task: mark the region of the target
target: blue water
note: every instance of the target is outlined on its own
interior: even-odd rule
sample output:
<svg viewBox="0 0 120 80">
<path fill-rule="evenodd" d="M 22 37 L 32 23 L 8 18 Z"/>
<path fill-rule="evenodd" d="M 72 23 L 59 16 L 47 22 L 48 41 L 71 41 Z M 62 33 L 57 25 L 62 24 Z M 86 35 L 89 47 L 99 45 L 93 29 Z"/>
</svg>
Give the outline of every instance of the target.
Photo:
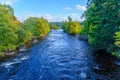
<svg viewBox="0 0 120 80">
<path fill-rule="evenodd" d="M 93 67 L 95 64 L 91 50 L 87 42 L 78 40 L 78 37 L 76 36 L 71 36 L 65 33 L 61 30 L 54 30 L 52 31 L 51 31 L 47 38 L 46 38 L 42 41 L 40 41 L 34 45 L 29 49 L 26 51 L 20 54 L 22 54 L 23 55 L 12 59 L 5 61 L 0 64 L 0 80 L 98 80 L 96 79 L 100 80 L 103 78 L 93 72 Z"/>
</svg>

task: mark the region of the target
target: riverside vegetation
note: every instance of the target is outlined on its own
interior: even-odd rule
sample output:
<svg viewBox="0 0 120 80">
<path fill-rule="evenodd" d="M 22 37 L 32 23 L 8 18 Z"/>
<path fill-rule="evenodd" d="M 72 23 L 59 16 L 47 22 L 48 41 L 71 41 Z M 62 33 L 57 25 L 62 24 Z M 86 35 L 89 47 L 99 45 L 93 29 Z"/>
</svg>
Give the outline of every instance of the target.
<svg viewBox="0 0 120 80">
<path fill-rule="evenodd" d="M 29 17 L 28 19 L 23 22 L 20 22 L 19 19 L 18 21 L 14 15 L 14 11 L 12 7 L 8 5 L 4 5 L 0 4 L 0 53 L 3 54 L 6 52 L 9 52 L 14 51 L 19 47 L 34 39 L 36 39 L 42 36 L 46 36 L 50 31 L 50 29 L 58 29 L 58 27 L 56 25 L 50 24 L 49 25 L 48 21 L 42 18 L 33 17 Z"/>
<path fill-rule="evenodd" d="M 87 9 L 84 13 L 83 15 L 85 18 L 85 20 L 81 26 L 80 23 L 76 21 L 73 21 L 72 18 L 68 17 L 68 21 L 64 21 L 62 27 L 64 31 L 70 34 L 77 34 L 84 35 L 88 37 L 88 41 L 94 49 L 98 50 L 102 49 L 105 50 L 115 56 L 119 58 L 120 56 L 120 1 L 118 0 L 104 0 L 100 1 L 94 0 L 88 0 L 88 4 Z M 49 33 L 50 29 L 58 29 L 58 27 L 54 24 L 49 24 L 48 21 L 42 18 L 32 17 L 30 17 L 22 23 L 18 20 L 16 18 L 14 15 L 14 10 L 8 5 L 4 5 L 0 4 L 0 35 L 0 53 L 13 51 L 17 48 L 21 46 L 29 41 L 33 39 L 39 38 L 41 36 L 45 36 Z"/>
<path fill-rule="evenodd" d="M 88 4 L 87 9 L 84 13 L 83 15 L 85 18 L 84 22 L 73 21 L 71 17 L 68 17 L 68 20 L 62 22 L 62 27 L 61 22 L 49 22 L 43 18 L 31 17 L 22 22 L 19 21 L 14 15 L 14 10 L 8 5 L 1 5 L 0 3 L 0 62 L 1 60 L 0 69 L 0 80 L 50 80 L 71 80 L 75 79 L 80 80 L 119 80 L 120 78 L 120 62 L 117 58 L 110 56 L 113 55 L 119 58 L 120 58 L 120 1 L 118 0 L 88 0 Z M 16 52 L 16 57 L 7 56 L 6 53 L 10 55 L 12 51 L 15 51 L 28 43 L 33 42 L 35 41 L 33 40 L 44 38 L 42 37 L 47 36 L 41 43 L 41 41 L 34 45 L 29 49 L 23 52 Z M 87 38 L 88 43 L 87 41 L 79 40 L 81 38 L 83 37 Z M 93 53 L 94 49 L 98 52 Z M 79 39 L 78 36 L 72 36 L 75 35 L 80 35 Z M 56 30 L 57 29 L 62 28 L 61 27 L 64 29 Z M 19 53 L 23 53 L 21 54 L 19 56 Z M 3 55 L 2 57 L 1 59 L 1 55 Z"/>
<path fill-rule="evenodd" d="M 110 53 L 115 56 L 119 58 L 120 58 L 120 0 L 88 0 L 88 4 L 87 9 L 84 13 L 83 16 L 85 17 L 85 21 L 83 22 L 83 26 L 85 27 L 80 26 L 78 22 L 74 21 L 69 17 L 68 18 L 68 22 L 63 22 L 63 27 L 64 31 L 70 34 L 76 34 L 87 35 L 88 37 L 88 41 L 95 50 L 105 50 L 109 53 Z"/>
</svg>

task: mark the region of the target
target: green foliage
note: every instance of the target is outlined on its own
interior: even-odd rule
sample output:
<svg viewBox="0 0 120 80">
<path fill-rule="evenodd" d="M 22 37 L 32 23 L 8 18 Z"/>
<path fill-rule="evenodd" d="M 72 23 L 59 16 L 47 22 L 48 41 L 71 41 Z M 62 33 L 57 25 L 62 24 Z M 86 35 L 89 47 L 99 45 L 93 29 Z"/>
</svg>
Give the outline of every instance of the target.
<svg viewBox="0 0 120 80">
<path fill-rule="evenodd" d="M 60 28 L 55 24 L 51 23 L 49 24 L 50 26 L 51 31 L 52 30 L 56 30 Z"/>
<path fill-rule="evenodd" d="M 13 10 L 10 6 L 6 5 L 1 5 L 0 3 L 0 51 L 4 51 L 15 50 L 16 46 L 15 43 L 16 45 L 15 41 L 17 40 L 17 34 L 15 34 L 16 29 L 14 23 L 13 17 L 14 13 L 13 15 Z"/>
<path fill-rule="evenodd" d="M 16 41 L 17 40 L 17 36 L 13 31 L 12 29 L 6 26 L 2 26 L 1 28 L 0 26 L 0 35 L 1 33 L 0 38 L 0 51 L 4 51 L 15 50 L 16 46 L 15 40 Z"/>
<path fill-rule="evenodd" d="M 26 31 L 22 28 L 19 28 L 17 32 L 18 36 L 17 43 L 18 47 L 24 44 L 30 40 L 31 40 L 32 36 L 31 32 Z"/>
<path fill-rule="evenodd" d="M 114 45 L 115 43 L 116 51 L 115 49 L 113 53 L 112 51 L 112 55 L 113 55 L 120 59 L 120 31 L 116 32 L 114 37 L 115 39 Z"/>
<path fill-rule="evenodd" d="M 68 17 L 68 23 L 67 21 L 63 22 L 63 26 L 62 27 L 64 31 L 70 34 L 80 34 L 82 32 L 83 26 L 80 26 L 79 22 L 75 21 L 72 21 L 72 18 Z"/>
<path fill-rule="evenodd" d="M 8 5 L 1 5 L 0 3 L 0 53 L 4 52 L 5 51 L 9 51 L 16 50 L 16 48 L 21 46 L 33 38 L 39 37 L 43 35 L 47 35 L 49 33 L 50 29 L 48 22 L 42 18 L 39 18 L 31 17 L 24 22 L 25 23 L 20 23 L 20 21 L 18 21 L 14 15 L 14 12 L 12 8 Z"/>
<path fill-rule="evenodd" d="M 39 37 L 41 35 L 47 35 L 48 34 L 50 30 L 49 23 L 45 20 L 42 18 L 31 17 L 29 18 L 24 22 L 24 26 L 26 26 L 23 28 L 27 31 L 30 31 L 31 32 L 33 37 Z"/>
<path fill-rule="evenodd" d="M 119 47 L 120 47 L 120 32 L 116 32 L 115 35 L 115 45 Z"/>
<path fill-rule="evenodd" d="M 99 49 L 105 49 L 110 52 L 114 51 L 115 50 L 116 50 L 114 46 L 115 46 L 114 43 L 115 39 L 112 37 L 114 36 L 116 31 L 118 31 L 118 27 L 120 23 L 120 14 L 119 16 L 120 10 L 119 11 L 120 7 L 120 4 L 119 6 L 120 1 L 118 0 L 101 0 L 103 1 L 99 0 L 89 0 L 88 3 L 89 5 L 87 11 L 85 12 L 86 18 L 86 19 L 84 22 L 85 29 L 83 30 L 87 32 L 83 33 L 88 35 L 88 39 L 90 43 L 94 48 Z"/>
<path fill-rule="evenodd" d="M 49 22 L 49 24 L 54 24 L 60 29 L 62 26 L 62 22 Z"/>
</svg>

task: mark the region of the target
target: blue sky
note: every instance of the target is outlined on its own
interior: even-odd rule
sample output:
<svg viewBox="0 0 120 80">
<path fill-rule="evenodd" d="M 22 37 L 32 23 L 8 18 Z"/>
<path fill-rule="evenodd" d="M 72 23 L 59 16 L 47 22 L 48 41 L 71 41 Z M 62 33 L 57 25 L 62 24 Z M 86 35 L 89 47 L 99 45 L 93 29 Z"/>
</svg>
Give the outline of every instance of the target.
<svg viewBox="0 0 120 80">
<path fill-rule="evenodd" d="M 86 6 L 87 0 L 0 0 L 0 3 L 3 4 L 7 4 L 11 5 L 14 9 L 15 16 L 20 20 L 23 21 L 30 16 L 39 17 L 43 17 L 49 21 L 49 22 L 60 21 L 66 20 L 68 16 L 71 16 L 73 19 L 74 20 L 82 21 L 83 19 L 80 18 L 81 14 L 86 10 Z"/>
</svg>

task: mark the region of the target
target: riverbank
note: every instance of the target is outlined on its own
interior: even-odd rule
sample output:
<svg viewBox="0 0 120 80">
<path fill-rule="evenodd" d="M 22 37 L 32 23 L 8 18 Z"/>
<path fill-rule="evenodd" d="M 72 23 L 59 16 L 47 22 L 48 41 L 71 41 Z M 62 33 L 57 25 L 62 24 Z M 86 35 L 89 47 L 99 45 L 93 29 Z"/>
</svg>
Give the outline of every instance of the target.
<svg viewBox="0 0 120 80">
<path fill-rule="evenodd" d="M 72 36 L 65 33 L 61 30 L 56 30 L 58 31 L 51 31 L 49 35 L 43 41 L 39 42 L 34 45 L 29 49 L 16 57 L 13 58 L 5 61 L 1 62 L 0 67 L 0 80 L 6 80 L 13 79 L 11 80 L 24 79 L 31 79 L 42 80 L 46 79 L 47 80 L 49 78 L 54 80 L 58 79 L 59 80 L 67 79 L 71 80 L 75 79 L 80 80 L 78 79 L 85 80 L 119 80 L 120 76 L 119 74 L 120 72 L 119 66 L 120 68 L 120 66 L 116 65 L 116 62 L 112 56 L 107 54 L 103 51 L 98 51 L 97 53 L 93 53 L 93 51 L 87 41 L 79 40 L 78 39 L 79 36 Z"/>
<path fill-rule="evenodd" d="M 106 79 L 112 80 L 110 79 L 116 79 L 120 77 L 118 74 L 119 72 L 120 74 L 120 72 L 117 71 L 120 71 L 120 59 L 118 57 L 114 56 L 110 53 L 109 53 L 105 50 L 104 49 L 98 50 L 94 50 L 94 48 L 92 52 L 93 54 L 93 59 L 95 62 L 95 66 L 94 64 L 93 70 L 95 73 L 106 77 Z M 86 36 L 80 35 L 79 38 L 79 40 L 87 41 L 88 43 L 88 38 Z M 117 78 L 114 77 L 115 75 L 116 77 Z"/>
<path fill-rule="evenodd" d="M 41 42 L 34 45 L 32 47 L 26 51 L 24 52 L 30 54 L 28 59 L 24 61 L 15 61 L 20 59 L 19 58 L 15 59 L 8 60 L 2 64 L 1 65 L 3 68 L 0 69 L 0 74 L 1 72 L 0 79 L 9 80 L 9 79 L 16 80 L 21 79 L 34 80 L 45 80 L 49 79 L 54 80 L 72 80 L 74 79 L 79 80 L 79 79 L 83 80 L 87 80 L 89 77 L 90 75 L 91 79 L 96 79 L 94 75 L 91 70 L 91 63 L 93 63 L 92 60 L 91 50 L 89 47 L 88 43 L 84 41 L 79 41 L 77 36 L 72 36 L 65 33 L 61 30 L 57 30 L 55 31 L 51 31 L 47 38 L 46 38 Z M 6 74 L 8 75 L 3 75 Z"/>
<path fill-rule="evenodd" d="M 88 42 L 88 36 L 80 35 L 79 36 L 79 40 L 83 40 Z"/>
<path fill-rule="evenodd" d="M 106 77 L 106 79 L 111 80 L 115 80 L 113 79 L 118 80 L 119 77 L 120 79 L 120 77 L 118 73 L 120 73 L 120 60 L 114 56 L 113 56 L 105 50 L 97 50 L 93 52 L 94 60 L 96 62 L 94 66 L 93 70 L 95 73 Z"/>
<path fill-rule="evenodd" d="M 17 50 L 5 52 L 1 52 L 0 57 L 0 61 L 8 60 L 9 59 L 15 57 L 23 52 L 27 50 L 33 45 L 37 43 L 37 42 L 42 40 L 47 37 L 45 35 L 41 35 L 40 37 L 35 38 L 31 40 L 30 40 L 21 46 L 16 49 Z"/>
</svg>

